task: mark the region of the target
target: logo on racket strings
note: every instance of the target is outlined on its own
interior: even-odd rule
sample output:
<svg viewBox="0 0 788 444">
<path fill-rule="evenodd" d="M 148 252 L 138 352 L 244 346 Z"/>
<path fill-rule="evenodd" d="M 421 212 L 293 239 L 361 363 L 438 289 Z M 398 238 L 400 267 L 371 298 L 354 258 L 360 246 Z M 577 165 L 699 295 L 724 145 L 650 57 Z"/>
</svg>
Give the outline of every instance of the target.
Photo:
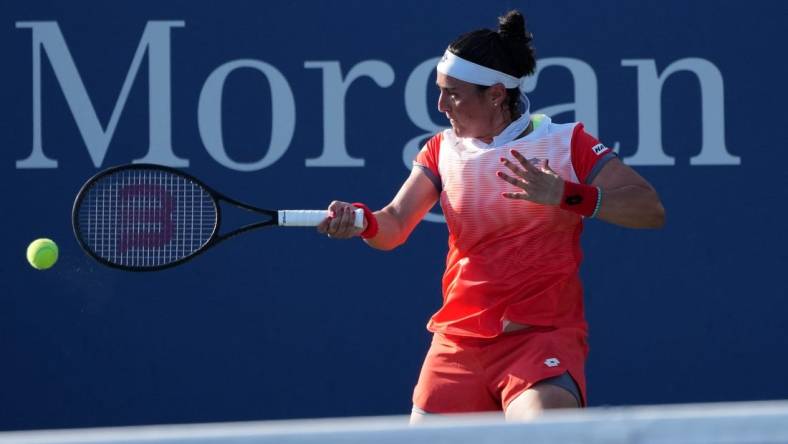
<svg viewBox="0 0 788 444">
<path fill-rule="evenodd" d="M 174 199 L 171 193 L 162 186 L 146 184 L 138 185 L 127 185 L 120 189 L 120 203 L 121 234 L 117 247 L 118 254 L 122 254 L 134 248 L 144 248 L 149 249 L 160 248 L 169 243 L 173 236 L 173 223 L 172 216 Z"/>
</svg>

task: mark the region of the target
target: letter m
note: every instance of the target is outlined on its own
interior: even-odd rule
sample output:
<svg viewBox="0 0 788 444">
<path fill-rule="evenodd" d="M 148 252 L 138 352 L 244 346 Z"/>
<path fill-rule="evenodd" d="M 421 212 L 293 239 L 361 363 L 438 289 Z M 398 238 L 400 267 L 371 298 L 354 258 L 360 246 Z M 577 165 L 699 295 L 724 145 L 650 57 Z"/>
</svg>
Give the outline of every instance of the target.
<svg viewBox="0 0 788 444">
<path fill-rule="evenodd" d="M 57 168 L 57 161 L 44 155 L 42 140 L 41 56 L 44 49 L 95 167 L 101 166 L 145 53 L 149 55 L 149 128 L 150 142 L 148 154 L 134 162 L 149 162 L 182 167 L 188 166 L 188 161 L 175 156 L 171 148 L 170 39 L 170 28 L 184 26 L 184 21 L 151 21 L 147 23 L 106 128 L 101 124 L 57 22 L 39 21 L 35 22 L 16 22 L 16 28 L 28 28 L 32 29 L 33 123 L 33 147 L 31 155 L 27 158 L 16 162 L 16 168 Z"/>
</svg>

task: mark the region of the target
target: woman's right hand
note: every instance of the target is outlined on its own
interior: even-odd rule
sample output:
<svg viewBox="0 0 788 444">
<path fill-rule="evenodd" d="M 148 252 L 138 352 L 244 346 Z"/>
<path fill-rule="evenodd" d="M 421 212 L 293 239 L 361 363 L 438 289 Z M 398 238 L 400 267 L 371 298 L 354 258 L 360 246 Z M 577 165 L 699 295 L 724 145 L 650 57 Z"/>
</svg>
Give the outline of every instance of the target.
<svg viewBox="0 0 788 444">
<path fill-rule="evenodd" d="M 330 238 L 335 239 L 348 239 L 357 236 L 365 230 L 367 225 L 366 219 L 364 220 L 363 227 L 356 227 L 354 224 L 356 207 L 349 203 L 340 201 L 332 201 L 328 208 L 328 212 L 329 216 L 322 222 L 317 227 L 318 232 L 325 234 Z"/>
</svg>

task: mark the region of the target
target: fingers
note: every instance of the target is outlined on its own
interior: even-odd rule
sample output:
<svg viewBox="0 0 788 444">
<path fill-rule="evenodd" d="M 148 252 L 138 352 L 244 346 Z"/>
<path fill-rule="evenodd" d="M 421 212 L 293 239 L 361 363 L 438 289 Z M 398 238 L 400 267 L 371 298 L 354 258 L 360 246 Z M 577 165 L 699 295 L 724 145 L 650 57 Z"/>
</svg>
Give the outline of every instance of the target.
<svg viewBox="0 0 788 444">
<path fill-rule="evenodd" d="M 522 154 L 515 150 L 510 150 L 510 154 L 521 164 L 525 171 L 533 172 L 537 172 L 540 170 L 534 165 L 538 163 L 538 159 L 533 159 L 529 160 L 525 158 Z"/>
<path fill-rule="evenodd" d="M 506 198 L 513 199 L 528 200 L 527 183 L 525 180 L 520 179 L 512 177 L 502 172 L 497 172 L 496 174 L 498 177 L 511 184 L 519 187 L 523 189 L 523 192 L 507 192 L 501 193 L 501 196 Z"/>
<path fill-rule="evenodd" d="M 519 188 L 516 192 L 510 192 L 500 193 L 503 198 L 525 200 L 542 204 L 553 204 L 561 198 L 555 196 L 561 181 L 560 177 L 549 167 L 549 161 L 545 159 L 528 159 L 516 150 L 510 150 L 510 154 L 514 157 L 515 161 L 504 158 L 500 159 L 501 163 L 509 169 L 514 175 L 509 175 L 500 171 L 496 173 L 499 178 Z"/>
<path fill-rule="evenodd" d="M 331 222 L 332 222 L 335 216 L 337 209 L 341 207 L 344 202 L 336 201 L 332 201 L 329 205 L 327 209 L 328 216 L 317 226 L 317 231 L 322 234 L 328 234 Z"/>
<path fill-rule="evenodd" d="M 525 173 L 524 171 L 515 164 L 509 160 L 505 158 L 502 157 L 498 160 L 505 166 L 510 170 L 516 175 L 520 177 L 524 177 Z"/>
<path fill-rule="evenodd" d="M 495 173 L 498 177 L 511 184 L 524 189 L 527 185 L 527 181 L 519 178 L 515 178 L 510 176 L 505 173 L 499 171 Z"/>
<path fill-rule="evenodd" d="M 513 177 L 501 172 L 496 173 L 498 176 L 511 184 L 523 189 L 525 189 L 531 183 L 540 179 L 540 174 L 544 174 L 542 172 L 536 169 L 526 159 L 525 163 L 529 169 L 523 169 L 513 162 L 505 158 L 501 158 L 499 161 L 518 177 Z"/>
<path fill-rule="evenodd" d="M 330 223 L 331 219 L 330 217 L 326 217 L 317 227 L 317 231 L 322 234 L 327 234 L 328 227 Z"/>
<path fill-rule="evenodd" d="M 549 159 L 545 159 L 543 164 L 541 168 L 543 172 L 553 175 L 557 175 L 557 173 L 550 168 L 549 165 Z"/>
<path fill-rule="evenodd" d="M 550 168 L 548 159 L 527 159 L 521 154 L 514 150 L 510 150 L 511 155 L 515 158 L 517 162 L 512 161 L 505 158 L 500 159 L 501 163 L 514 173 L 514 176 L 498 171 L 497 176 L 503 180 L 521 189 L 514 192 L 500 193 L 503 197 L 511 199 L 521 199 L 541 204 L 552 205 L 559 205 L 563 188 L 563 179 Z"/>
<path fill-rule="evenodd" d="M 514 174 L 523 179 L 526 183 L 543 178 L 545 175 L 557 177 L 558 175 L 549 167 L 549 159 L 542 160 L 537 158 L 527 159 L 520 153 L 515 150 L 510 150 L 511 155 L 517 160 L 519 164 L 502 157 L 500 159 L 501 163 L 511 170 Z"/>
<path fill-rule="evenodd" d="M 334 237 L 344 239 L 353 236 L 354 227 L 353 224 L 353 220 L 351 216 L 352 212 L 352 206 L 343 206 L 335 215 L 335 216 L 331 223 L 331 228 L 328 232 Z"/>
<path fill-rule="evenodd" d="M 510 150 L 510 152 L 516 159 L 519 163 L 519 165 L 503 157 L 500 158 L 500 162 L 509 169 L 516 175 L 527 181 L 532 180 L 544 171 L 534 165 L 540 161 L 537 159 L 527 159 L 518 152 L 514 150 Z"/>
<path fill-rule="evenodd" d="M 318 232 L 325 234 L 330 238 L 345 239 L 356 236 L 361 230 L 354 225 L 355 217 L 355 207 L 347 202 L 333 201 L 328 208 L 328 217 L 319 224 L 317 228 Z"/>
<path fill-rule="evenodd" d="M 511 199 L 526 200 L 530 200 L 529 197 L 528 193 L 524 192 L 519 193 L 509 192 L 504 192 L 506 193 L 501 193 L 501 196 L 505 198 Z"/>
</svg>

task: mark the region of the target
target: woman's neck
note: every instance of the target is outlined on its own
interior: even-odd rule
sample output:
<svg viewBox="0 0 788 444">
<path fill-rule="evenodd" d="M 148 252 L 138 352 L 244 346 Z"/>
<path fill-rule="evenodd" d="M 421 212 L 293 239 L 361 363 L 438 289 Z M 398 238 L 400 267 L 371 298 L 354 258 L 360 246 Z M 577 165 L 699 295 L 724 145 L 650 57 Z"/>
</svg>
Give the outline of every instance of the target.
<svg viewBox="0 0 788 444">
<path fill-rule="evenodd" d="M 500 123 L 494 125 L 489 135 L 477 137 L 478 139 L 487 144 L 490 144 L 496 136 L 497 136 L 515 120 L 509 112 L 505 111 L 501 116 Z"/>
</svg>

